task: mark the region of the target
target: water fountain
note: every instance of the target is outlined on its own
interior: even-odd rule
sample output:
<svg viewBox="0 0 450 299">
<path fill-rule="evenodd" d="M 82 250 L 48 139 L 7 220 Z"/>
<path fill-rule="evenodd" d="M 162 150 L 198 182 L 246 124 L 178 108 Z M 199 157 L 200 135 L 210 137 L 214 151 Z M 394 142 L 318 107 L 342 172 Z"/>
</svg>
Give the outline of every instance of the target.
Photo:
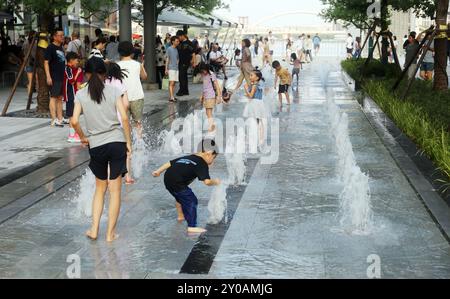
<svg viewBox="0 0 450 299">
<path fill-rule="evenodd" d="M 197 111 L 181 119 L 177 120 L 173 125 L 170 131 L 164 130 L 160 133 L 158 139 L 161 143 L 160 154 L 168 156 L 175 156 L 184 153 L 191 153 L 197 151 L 197 145 L 201 142 L 203 135 L 203 128 L 201 111 Z"/>
<path fill-rule="evenodd" d="M 208 209 L 209 213 L 208 224 L 212 224 L 215 225 L 219 223 L 224 219 L 225 224 L 228 220 L 227 213 L 227 195 L 226 191 L 229 186 L 223 183 L 215 187 L 212 193 L 211 198 L 208 204 Z"/>
<path fill-rule="evenodd" d="M 229 178 L 228 176 L 228 184 L 237 186 L 238 185 L 245 185 L 245 179 L 246 171 L 245 158 L 243 153 L 239 152 L 236 146 L 235 140 L 235 136 L 230 136 L 227 141 L 226 156 L 225 154 Z"/>
<path fill-rule="evenodd" d="M 340 195 L 340 223 L 342 228 L 347 232 L 358 235 L 364 235 L 369 234 L 371 230 L 372 216 L 369 177 L 363 173 L 357 164 L 349 134 L 349 122 L 347 113 L 341 113 L 340 109 L 336 104 L 331 93 L 327 87 L 328 78 L 330 71 L 328 66 L 324 66 L 319 72 L 323 88 L 326 90 L 328 99 L 325 105 L 330 120 L 331 132 L 334 139 L 338 157 L 338 167 L 339 171 L 338 176 L 344 187 L 343 191 Z"/>
<path fill-rule="evenodd" d="M 148 165 L 149 155 L 148 151 L 147 146 L 144 139 L 139 137 L 136 131 L 137 130 L 133 130 L 133 144 L 132 148 L 133 150 L 131 162 L 131 166 L 132 176 L 137 179 L 141 178 L 147 165 Z"/>
<path fill-rule="evenodd" d="M 163 130 L 160 134 L 158 138 L 160 140 L 162 140 L 162 144 L 160 148 L 160 153 L 163 155 L 178 155 L 182 153 L 182 148 L 180 144 L 180 141 L 176 136 L 174 131 L 171 131 Z"/>
<path fill-rule="evenodd" d="M 88 168 L 85 173 L 80 180 L 79 187 L 77 188 L 78 192 L 78 196 L 74 200 L 77 206 L 77 212 L 79 217 L 88 217 L 88 218 L 92 216 L 92 202 L 95 192 L 96 184 L 96 180 L 94 175 L 90 169 Z"/>
<path fill-rule="evenodd" d="M 341 113 L 338 107 L 330 96 L 327 105 L 328 114 L 331 120 L 331 131 L 334 138 L 338 156 L 339 179 L 344 184 L 344 189 L 340 196 L 340 223 L 344 230 L 352 234 L 363 235 L 370 233 L 372 219 L 371 205 L 370 200 L 371 200 L 369 184 L 369 177 L 361 171 L 360 167 L 357 165 L 349 135 L 348 128 L 348 117 L 346 113 Z"/>
</svg>

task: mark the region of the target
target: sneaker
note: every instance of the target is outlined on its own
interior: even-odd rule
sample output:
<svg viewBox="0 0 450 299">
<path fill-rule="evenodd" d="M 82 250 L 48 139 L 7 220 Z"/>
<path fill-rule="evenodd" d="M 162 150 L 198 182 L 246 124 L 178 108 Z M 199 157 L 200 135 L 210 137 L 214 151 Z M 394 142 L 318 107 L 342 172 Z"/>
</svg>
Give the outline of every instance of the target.
<svg viewBox="0 0 450 299">
<path fill-rule="evenodd" d="M 81 143 L 81 141 L 78 135 L 79 134 L 75 134 L 73 135 L 69 135 L 67 142 L 72 143 Z"/>
<path fill-rule="evenodd" d="M 67 140 L 68 143 L 75 143 L 75 139 L 74 134 L 72 137 L 70 134 Z"/>
<path fill-rule="evenodd" d="M 56 120 L 55 119 L 54 124 L 53 126 L 60 127 L 64 127 L 64 124 L 58 120 Z"/>
<path fill-rule="evenodd" d="M 76 133 L 75 132 L 74 139 L 75 139 L 75 143 L 81 143 L 81 140 L 78 134 Z"/>
<path fill-rule="evenodd" d="M 70 120 L 65 118 L 62 120 L 62 123 L 66 125 L 70 124 Z"/>
</svg>

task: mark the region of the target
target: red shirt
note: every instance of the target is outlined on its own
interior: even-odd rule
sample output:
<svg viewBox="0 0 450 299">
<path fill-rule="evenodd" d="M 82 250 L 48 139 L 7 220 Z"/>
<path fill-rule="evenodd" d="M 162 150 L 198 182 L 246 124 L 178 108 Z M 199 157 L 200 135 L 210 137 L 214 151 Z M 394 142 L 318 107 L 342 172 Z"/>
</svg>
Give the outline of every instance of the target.
<svg viewBox="0 0 450 299">
<path fill-rule="evenodd" d="M 74 101 L 75 96 L 78 90 L 78 83 L 83 83 L 83 71 L 79 68 L 70 67 L 66 65 L 64 76 L 64 101 Z"/>
</svg>

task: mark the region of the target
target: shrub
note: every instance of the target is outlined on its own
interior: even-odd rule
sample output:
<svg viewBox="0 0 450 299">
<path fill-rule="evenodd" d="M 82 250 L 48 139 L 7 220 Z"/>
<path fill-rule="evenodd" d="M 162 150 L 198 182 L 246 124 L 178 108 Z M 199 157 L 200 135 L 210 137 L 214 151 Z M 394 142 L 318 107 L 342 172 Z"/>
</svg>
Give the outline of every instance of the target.
<svg viewBox="0 0 450 299">
<path fill-rule="evenodd" d="M 398 94 L 394 94 L 391 90 L 399 73 L 396 67 L 389 66 L 384 69 L 385 78 L 378 78 L 382 72 L 380 68 L 381 63 L 375 62 L 369 65 L 364 73 L 362 85 L 364 90 L 397 125 L 406 135 L 418 145 L 427 156 L 435 162 L 443 173 L 447 175 L 448 179 L 446 183 L 450 183 L 450 91 L 439 92 L 433 90 L 431 82 L 427 82 L 420 80 L 415 81 L 405 101 L 401 100 Z M 361 79 L 361 75 L 360 68 L 365 60 L 360 61 L 346 61 L 342 62 L 342 68 L 348 72 L 355 80 Z M 399 95 L 404 89 L 406 85 L 406 79 L 400 86 L 398 91 Z"/>
</svg>

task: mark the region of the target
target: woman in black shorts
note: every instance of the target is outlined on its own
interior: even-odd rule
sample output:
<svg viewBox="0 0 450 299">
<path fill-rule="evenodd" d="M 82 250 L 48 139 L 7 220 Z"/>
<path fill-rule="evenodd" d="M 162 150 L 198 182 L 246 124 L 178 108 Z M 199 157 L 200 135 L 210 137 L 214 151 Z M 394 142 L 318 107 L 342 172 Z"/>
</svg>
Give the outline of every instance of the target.
<svg viewBox="0 0 450 299">
<path fill-rule="evenodd" d="M 86 234 L 89 239 L 96 240 L 98 236 L 100 221 L 104 206 L 104 199 L 107 189 L 110 195 L 108 225 L 106 239 L 111 242 L 117 239 L 116 226 L 120 210 L 121 200 L 122 178 L 127 172 L 126 164 L 127 154 L 131 154 L 131 143 L 129 119 L 122 103 L 122 92 L 111 85 L 105 85 L 106 67 L 103 59 L 93 57 L 86 63 L 86 75 L 88 82 L 86 87 L 78 91 L 75 100 L 74 114 L 71 123 L 73 127 L 79 135 L 83 145 L 88 146 L 91 159 L 89 166 L 96 178 L 96 189 L 92 209 L 93 220 L 91 229 Z M 85 135 L 79 123 L 79 117 L 82 112 L 85 118 L 87 135 Z M 121 118 L 123 129 L 120 124 L 118 113 Z"/>
</svg>

